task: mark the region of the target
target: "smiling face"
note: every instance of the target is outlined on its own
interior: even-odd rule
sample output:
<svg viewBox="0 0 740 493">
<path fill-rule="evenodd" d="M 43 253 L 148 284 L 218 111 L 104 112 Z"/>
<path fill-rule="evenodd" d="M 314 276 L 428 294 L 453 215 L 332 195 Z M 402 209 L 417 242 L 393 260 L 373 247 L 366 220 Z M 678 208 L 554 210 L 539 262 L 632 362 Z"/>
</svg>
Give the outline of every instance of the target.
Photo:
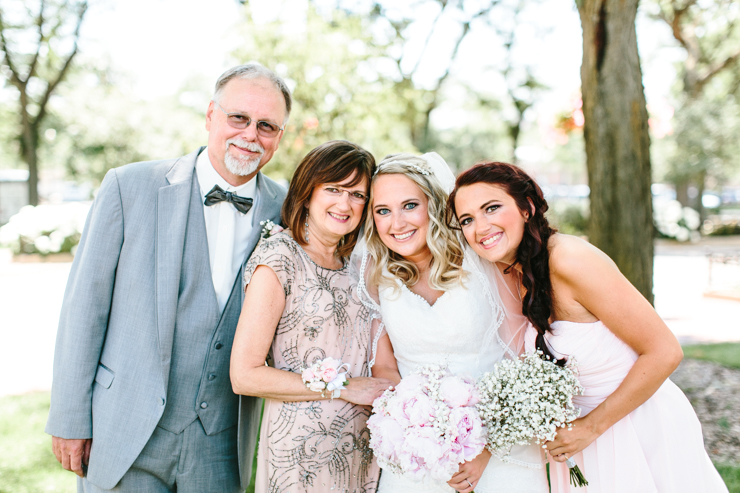
<svg viewBox="0 0 740 493">
<path fill-rule="evenodd" d="M 328 183 L 317 185 L 313 190 L 307 207 L 308 211 L 309 242 L 314 238 L 318 238 L 325 244 L 337 244 L 341 238 L 357 229 L 362 219 L 365 202 L 358 200 L 360 196 L 367 197 L 368 191 L 367 181 L 363 179 L 357 184 L 349 186 L 355 178 L 357 172 L 353 172 L 348 178 L 337 183 Z"/>
<path fill-rule="evenodd" d="M 209 132 L 208 145 L 209 158 L 217 172 L 229 183 L 236 186 L 247 182 L 269 161 L 277 149 L 283 134 L 283 130 L 270 137 L 266 137 L 257 133 L 256 122 L 261 120 L 283 126 L 286 114 L 285 100 L 282 94 L 267 78 L 255 79 L 232 79 L 222 89 L 217 102 L 211 101 L 206 114 L 206 128 Z M 250 117 L 253 121 L 249 126 L 243 129 L 234 128 L 228 124 L 226 113 L 239 113 Z"/>
<path fill-rule="evenodd" d="M 382 242 L 392 251 L 411 261 L 427 259 L 431 254 L 426 237 L 429 226 L 428 205 L 428 199 L 419 186 L 407 177 L 401 174 L 384 174 L 376 177 L 372 185 L 372 194 L 373 198 L 372 211 L 375 228 Z"/>
<path fill-rule="evenodd" d="M 502 187 L 482 182 L 462 187 L 457 192 L 455 199 L 455 207 L 460 225 L 467 241 L 476 253 L 490 262 L 500 262 L 510 265 L 515 262 L 517 250 L 522 240 L 528 213 L 520 211 L 513 197 L 504 191 Z"/>
</svg>

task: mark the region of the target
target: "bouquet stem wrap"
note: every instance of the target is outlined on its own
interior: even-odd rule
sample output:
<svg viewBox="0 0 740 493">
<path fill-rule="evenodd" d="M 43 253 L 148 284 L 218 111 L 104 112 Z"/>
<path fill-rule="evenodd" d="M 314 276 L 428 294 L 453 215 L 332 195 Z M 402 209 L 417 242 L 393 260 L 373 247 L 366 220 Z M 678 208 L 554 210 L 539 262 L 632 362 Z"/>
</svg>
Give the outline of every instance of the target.
<svg viewBox="0 0 740 493">
<path fill-rule="evenodd" d="M 568 466 L 570 474 L 570 485 L 577 487 L 587 486 L 588 482 L 573 458 L 567 459 L 566 464 Z"/>
</svg>

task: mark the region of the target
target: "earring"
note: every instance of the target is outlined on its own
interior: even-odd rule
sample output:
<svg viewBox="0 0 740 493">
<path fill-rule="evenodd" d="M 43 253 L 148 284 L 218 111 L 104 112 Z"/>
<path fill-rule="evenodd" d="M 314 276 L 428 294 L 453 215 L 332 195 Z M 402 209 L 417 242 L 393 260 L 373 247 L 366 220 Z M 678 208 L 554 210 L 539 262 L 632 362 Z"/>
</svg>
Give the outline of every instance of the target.
<svg viewBox="0 0 740 493">
<path fill-rule="evenodd" d="M 305 241 L 308 245 L 309 241 L 309 237 L 308 220 L 308 210 L 306 211 L 305 228 Z"/>
</svg>

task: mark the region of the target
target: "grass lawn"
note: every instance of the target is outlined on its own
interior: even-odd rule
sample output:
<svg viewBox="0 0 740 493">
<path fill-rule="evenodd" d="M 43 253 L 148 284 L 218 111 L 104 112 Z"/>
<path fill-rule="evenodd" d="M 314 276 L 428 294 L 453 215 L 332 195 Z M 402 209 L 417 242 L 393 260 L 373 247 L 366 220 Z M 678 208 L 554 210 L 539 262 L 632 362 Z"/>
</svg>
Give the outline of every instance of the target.
<svg viewBox="0 0 740 493">
<path fill-rule="evenodd" d="M 73 473 L 63 470 L 56 460 L 51 450 L 51 437 L 43 432 L 49 409 L 50 393 L 46 392 L 0 398 L 0 463 L 0 493 L 76 492 L 76 477 Z"/>
<path fill-rule="evenodd" d="M 719 343 L 715 344 L 702 344 L 683 346 L 684 356 L 690 358 L 715 362 L 727 367 L 740 369 L 740 343 Z"/>
<path fill-rule="evenodd" d="M 0 461 L 0 493 L 40 493 L 44 492 L 67 493 L 76 493 L 76 477 L 73 473 L 63 470 L 51 451 L 51 437 L 43 432 L 50 406 L 50 392 L 41 392 L 0 398 Z M 254 476 L 247 493 L 254 493 Z M 256 456 L 254 470 L 256 473 Z"/>
<path fill-rule="evenodd" d="M 722 477 L 730 493 L 736 493 L 740 492 L 740 467 L 737 467 L 737 465 L 730 465 L 716 464 L 717 469 Z"/>
</svg>

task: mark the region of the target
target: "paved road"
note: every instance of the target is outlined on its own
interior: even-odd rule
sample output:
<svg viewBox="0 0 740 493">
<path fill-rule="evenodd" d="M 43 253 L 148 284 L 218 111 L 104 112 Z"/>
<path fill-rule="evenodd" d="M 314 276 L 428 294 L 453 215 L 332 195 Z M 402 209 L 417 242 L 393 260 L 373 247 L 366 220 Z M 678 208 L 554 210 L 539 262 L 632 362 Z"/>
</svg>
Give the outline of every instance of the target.
<svg viewBox="0 0 740 493">
<path fill-rule="evenodd" d="M 64 290 L 71 263 L 11 263 L 8 252 L 0 250 L 0 376 L 0 396 L 50 389 L 55 335 Z M 684 249 L 658 245 L 655 261 L 655 304 L 657 310 L 682 343 L 726 341 L 740 341 L 740 301 L 704 297 L 708 282 L 708 264 L 703 246 Z M 740 266 L 720 266 L 713 269 L 714 283 L 733 281 L 740 283 Z"/>
</svg>

